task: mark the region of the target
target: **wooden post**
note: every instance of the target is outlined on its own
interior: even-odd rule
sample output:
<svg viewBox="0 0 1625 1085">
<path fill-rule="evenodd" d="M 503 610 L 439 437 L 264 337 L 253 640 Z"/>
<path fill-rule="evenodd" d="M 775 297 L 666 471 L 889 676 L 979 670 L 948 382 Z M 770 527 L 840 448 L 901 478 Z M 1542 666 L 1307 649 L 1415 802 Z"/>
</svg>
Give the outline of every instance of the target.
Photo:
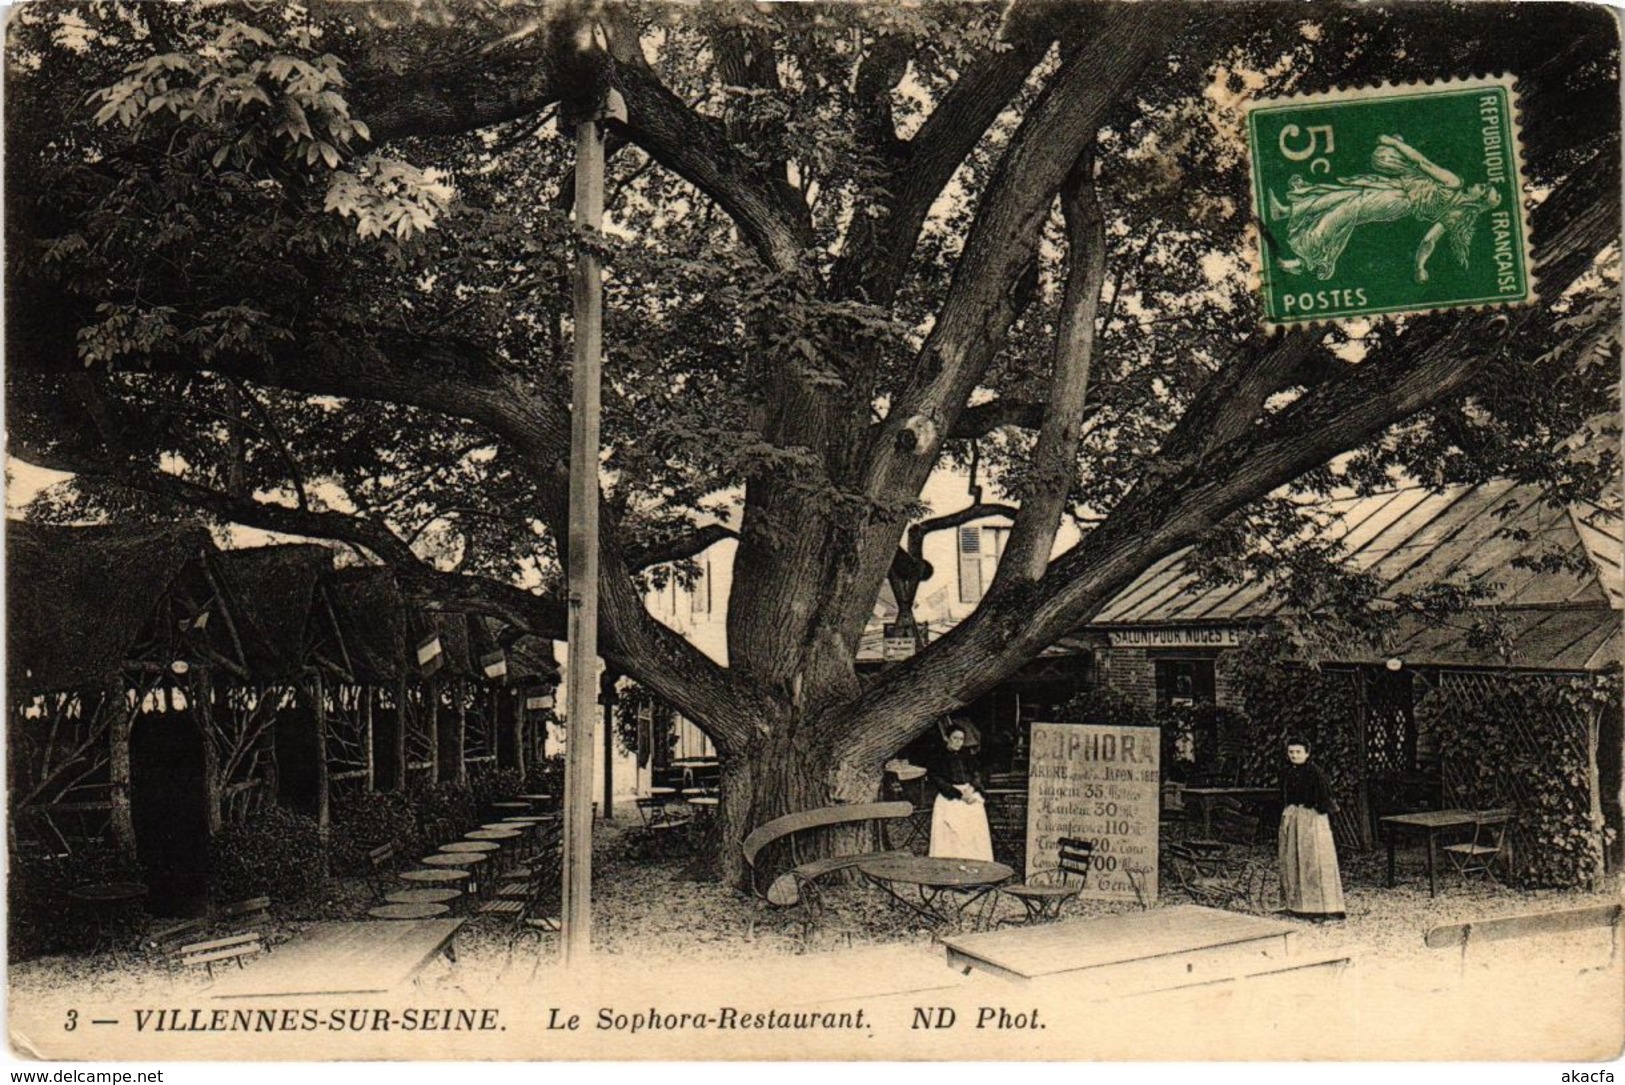
<svg viewBox="0 0 1625 1085">
<path fill-rule="evenodd" d="M 314 728 L 315 796 L 316 817 L 319 833 L 324 837 L 328 835 L 330 828 L 330 782 L 329 777 L 327 719 L 324 683 L 318 670 L 304 686 L 304 692 L 311 699 Z"/>
<path fill-rule="evenodd" d="M 615 740 L 614 716 L 618 695 L 616 685 L 619 677 L 606 670 L 600 684 L 600 698 L 603 706 L 602 715 L 604 732 L 603 743 L 603 783 L 602 816 L 605 821 L 614 821 L 613 807 L 614 795 L 614 762 Z"/>
<path fill-rule="evenodd" d="M 454 763 L 454 780 L 459 784 L 467 782 L 466 747 L 467 713 L 467 686 L 464 680 L 459 679 L 451 687 L 455 698 Z"/>
<path fill-rule="evenodd" d="M 600 258 L 593 246 L 603 215 L 604 149 L 600 112 L 577 122 L 577 153 L 574 177 L 576 231 L 585 238 L 577 247 L 575 285 L 567 578 L 568 590 L 568 722 L 565 780 L 562 925 L 563 958 L 566 968 L 584 965 L 590 951 L 591 811 L 592 740 L 596 714 L 597 660 L 600 369 L 602 306 L 602 272 Z"/>
<path fill-rule="evenodd" d="M 109 733 L 110 827 L 113 843 L 121 857 L 132 860 L 137 856 L 130 788 L 131 768 L 130 740 L 134 718 L 139 709 L 139 701 L 134 711 L 128 707 L 124 689 L 121 683 L 113 683 L 102 691 L 102 711 L 109 713 Z"/>
<path fill-rule="evenodd" d="M 188 707 L 200 735 L 203 765 L 205 813 L 208 831 L 211 838 L 220 832 L 222 825 L 222 782 L 220 778 L 219 752 L 216 745 L 212 715 L 213 709 L 212 684 L 207 667 L 193 667 L 186 690 Z"/>
<path fill-rule="evenodd" d="M 393 790 L 402 794 L 406 793 L 408 784 L 408 772 L 407 741 L 410 716 L 408 702 L 409 688 L 404 669 L 396 684 L 395 709 L 395 721 L 390 752 L 392 766 Z"/>
<path fill-rule="evenodd" d="M 1363 669 L 1352 671 L 1358 694 L 1358 706 L 1355 716 L 1356 729 L 1354 738 L 1356 783 L 1355 804 L 1355 826 L 1358 837 L 1358 850 L 1365 854 L 1375 847 L 1373 831 L 1373 817 L 1370 801 L 1369 778 L 1368 719 L 1371 710 L 1372 683 L 1370 677 Z"/>
<path fill-rule="evenodd" d="M 506 706 L 513 750 L 513 763 L 522 781 L 527 777 L 529 762 L 526 747 L 526 731 L 524 701 L 525 695 L 522 690 L 505 690 L 500 695 L 500 703 Z"/>
<path fill-rule="evenodd" d="M 440 782 L 442 760 L 440 750 L 440 690 L 437 681 L 430 679 L 424 682 L 423 689 L 427 720 L 429 757 L 430 761 L 429 778 L 431 783 Z"/>
<path fill-rule="evenodd" d="M 359 694 L 361 701 L 363 754 L 366 792 L 371 793 L 376 790 L 374 715 L 376 692 L 370 684 L 359 687 Z"/>
<path fill-rule="evenodd" d="M 1607 874 L 1605 818 L 1603 810 L 1599 752 L 1600 748 L 1601 708 L 1597 707 L 1585 713 L 1585 722 L 1587 742 L 1587 765 L 1586 782 L 1588 801 L 1588 817 L 1591 833 L 1595 842 L 1594 862 L 1590 875 L 1590 884 L 1593 888 L 1602 883 Z"/>
</svg>

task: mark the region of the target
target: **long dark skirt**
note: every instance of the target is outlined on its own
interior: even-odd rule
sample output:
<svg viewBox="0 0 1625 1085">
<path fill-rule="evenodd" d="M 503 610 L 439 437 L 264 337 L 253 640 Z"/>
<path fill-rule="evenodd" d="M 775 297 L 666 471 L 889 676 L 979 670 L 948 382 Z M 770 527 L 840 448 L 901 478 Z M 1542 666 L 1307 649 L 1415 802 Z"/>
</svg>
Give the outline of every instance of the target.
<svg viewBox="0 0 1625 1085">
<path fill-rule="evenodd" d="M 1328 816 L 1305 806 L 1291 805 L 1284 809 L 1278 841 L 1280 874 L 1283 906 L 1288 912 L 1304 915 L 1342 916 L 1345 907 L 1335 846 Z"/>
</svg>

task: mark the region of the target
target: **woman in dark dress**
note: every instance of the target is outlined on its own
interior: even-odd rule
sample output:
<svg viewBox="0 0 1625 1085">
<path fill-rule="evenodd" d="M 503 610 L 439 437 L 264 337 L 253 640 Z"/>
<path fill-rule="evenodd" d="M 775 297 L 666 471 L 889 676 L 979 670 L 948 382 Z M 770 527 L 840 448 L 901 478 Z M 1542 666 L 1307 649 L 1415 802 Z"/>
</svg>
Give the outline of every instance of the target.
<svg viewBox="0 0 1625 1085">
<path fill-rule="evenodd" d="M 933 810 L 929 855 L 936 857 L 992 860 L 993 856 L 985 805 L 978 787 L 976 767 L 966 748 L 967 728 L 952 720 L 944 737 L 944 746 L 929 768 L 928 780 L 937 792 Z"/>
<path fill-rule="evenodd" d="M 1309 762 L 1309 743 L 1295 736 L 1286 742 L 1287 763 L 1281 772 L 1283 811 L 1278 841 L 1280 877 L 1284 909 L 1290 914 L 1318 921 L 1343 919 L 1346 911 L 1329 815 L 1337 810 L 1326 776 L 1318 766 Z"/>
</svg>

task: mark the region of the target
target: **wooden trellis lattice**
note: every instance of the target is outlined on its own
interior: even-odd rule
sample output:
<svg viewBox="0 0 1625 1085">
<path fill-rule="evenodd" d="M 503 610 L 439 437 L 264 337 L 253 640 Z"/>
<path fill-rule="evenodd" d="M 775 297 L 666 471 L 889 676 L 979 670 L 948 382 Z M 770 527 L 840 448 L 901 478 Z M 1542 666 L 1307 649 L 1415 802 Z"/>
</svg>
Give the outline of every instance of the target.
<svg viewBox="0 0 1625 1085">
<path fill-rule="evenodd" d="M 20 849 L 54 853 L 72 852 L 75 842 L 103 837 L 110 830 L 116 803 L 127 798 L 116 794 L 128 787 L 128 733 L 143 702 L 159 679 L 149 674 L 132 690 L 56 692 L 9 704 L 8 747 L 9 787 L 12 834 Z M 115 764 L 113 736 L 116 730 L 125 736 L 121 766 Z"/>
<path fill-rule="evenodd" d="M 1479 773 L 1479 766 L 1446 756 L 1441 764 L 1444 799 L 1448 806 L 1475 809 L 1509 807 L 1528 812 L 1552 803 L 1557 796 L 1581 809 L 1591 804 L 1590 781 L 1559 772 L 1542 773 L 1538 778 L 1512 772 Z M 1590 757 L 1590 722 L 1578 711 L 1566 711 L 1531 697 L 1523 702 L 1530 710 L 1507 719 L 1505 739 L 1514 750 L 1536 761 L 1551 762 L 1553 753 L 1573 764 L 1586 764 Z M 1521 674 L 1516 676 L 1468 672 L 1441 675 L 1440 690 L 1456 700 L 1465 715 L 1486 715 L 1485 706 L 1506 698 L 1508 682 L 1551 685 L 1570 681 L 1566 676 Z M 1541 844 L 1533 836 L 1532 818 L 1517 818 L 1512 824 L 1508 835 L 1515 854 L 1531 855 Z M 1549 705 L 1543 712 L 1536 707 L 1540 702 Z"/>
<path fill-rule="evenodd" d="M 436 704 L 439 692 L 431 685 L 411 683 L 402 686 L 402 695 L 398 715 L 398 724 L 404 735 L 408 783 L 415 784 L 436 782 L 438 767 L 438 750 L 435 730 Z"/>
<path fill-rule="evenodd" d="M 336 792 L 370 791 L 374 789 L 375 756 L 373 741 L 374 692 L 371 687 L 348 684 L 325 686 L 323 690 L 327 742 L 326 747 L 330 784 Z"/>
<path fill-rule="evenodd" d="M 278 713 L 292 703 L 296 693 L 292 687 L 280 686 L 261 689 L 234 685 L 216 689 L 204 685 L 193 688 L 199 697 L 210 697 L 209 722 L 222 824 L 242 824 L 275 796 L 277 777 L 274 729 Z"/>
<path fill-rule="evenodd" d="M 453 688 L 454 710 L 461 711 L 463 718 L 463 761 L 466 766 L 483 765 L 495 766 L 498 758 L 498 724 L 496 707 L 492 691 L 471 683 L 460 682 Z"/>
</svg>

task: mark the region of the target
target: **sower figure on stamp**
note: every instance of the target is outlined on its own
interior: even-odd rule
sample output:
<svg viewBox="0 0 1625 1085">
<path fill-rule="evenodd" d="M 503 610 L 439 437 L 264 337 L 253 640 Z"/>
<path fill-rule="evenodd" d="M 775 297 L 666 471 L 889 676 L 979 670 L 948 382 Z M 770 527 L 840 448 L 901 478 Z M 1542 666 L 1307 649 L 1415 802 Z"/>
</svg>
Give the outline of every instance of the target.
<svg viewBox="0 0 1625 1085">
<path fill-rule="evenodd" d="M 1286 740 L 1286 760 L 1281 779 L 1283 806 L 1278 848 L 1283 908 L 1287 913 L 1316 921 L 1345 919 L 1345 905 L 1329 815 L 1337 809 L 1324 771 L 1309 761 L 1309 743 L 1295 736 Z"/>
<path fill-rule="evenodd" d="M 927 778 L 937 792 L 933 809 L 929 856 L 985 860 L 991 861 L 993 857 L 990 833 L 983 797 L 979 789 L 979 775 L 968 744 L 971 727 L 967 722 L 955 719 L 948 721 L 943 747 L 932 760 Z"/>
<path fill-rule="evenodd" d="M 1336 182 L 1310 183 L 1297 174 L 1291 178 L 1285 201 L 1269 192 L 1270 220 L 1286 220 L 1289 244 L 1296 257 L 1278 259 L 1277 264 L 1288 273 L 1312 272 L 1321 280 L 1330 279 L 1355 229 L 1361 225 L 1397 221 L 1409 215 L 1430 225 L 1416 249 L 1414 271 L 1416 282 L 1428 282 L 1427 264 L 1439 239 L 1447 235 L 1453 252 L 1464 268 L 1468 265 L 1473 228 L 1480 214 L 1500 204 L 1499 192 L 1483 184 L 1466 185 L 1458 175 L 1432 162 L 1397 135 L 1381 135 L 1370 159 L 1376 174 L 1339 178 Z"/>
</svg>

